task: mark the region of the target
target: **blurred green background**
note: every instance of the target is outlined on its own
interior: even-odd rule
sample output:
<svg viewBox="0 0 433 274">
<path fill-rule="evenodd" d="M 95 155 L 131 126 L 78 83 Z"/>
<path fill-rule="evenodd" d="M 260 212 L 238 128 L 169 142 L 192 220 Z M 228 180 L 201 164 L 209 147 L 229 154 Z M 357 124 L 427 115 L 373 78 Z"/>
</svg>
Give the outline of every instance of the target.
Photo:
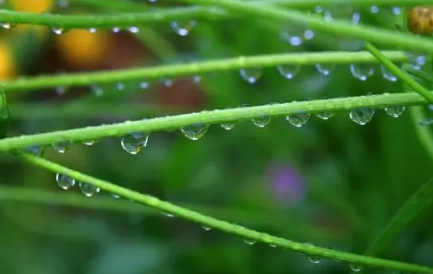
<svg viewBox="0 0 433 274">
<path fill-rule="evenodd" d="M 340 112 L 327 121 L 312 116 L 302 128 L 295 127 L 283 118 L 275 119 L 263 129 L 248 121 L 238 122 L 230 132 L 214 124 L 199 141 L 188 140 L 179 131 L 152 133 L 146 148 L 136 156 L 122 150 L 119 139 L 104 139 L 92 146 L 73 144 L 62 154 L 49 147 L 43 152 L 45 158 L 96 177 L 226 220 L 293 240 L 360 254 L 386 224 L 402 203 L 431 177 L 431 163 L 416 135 L 408 111 L 396 120 L 379 108 L 370 122 L 363 127 L 350 120 L 348 113 Z M 89 198 L 81 194 L 78 187 L 65 191 L 57 186 L 54 174 L 23 163 L 7 154 L 0 156 L 0 273 L 78 273 L 99 274 L 184 273 L 347 273 L 351 271 L 347 264 L 323 260 L 318 264 L 311 263 L 305 255 L 257 243 L 252 245 L 235 236 L 204 228 L 197 224 L 149 210 L 125 199 L 116 199 L 103 192 Z M 378 65 L 347 66 L 286 67 L 196 75 L 179 79 L 142 80 L 111 85 L 22 92 L 7 95 L 11 112 L 11 127 L 7 136 L 37 133 L 208 109 L 272 103 L 403 91 L 402 85 Z M 206 60 L 219 58 L 298 51 L 359 50 L 360 42 L 324 34 L 307 32 L 303 26 L 243 17 L 218 21 L 185 21 L 147 26 L 115 33 L 110 30 L 97 30 L 95 34 L 85 30 L 73 30 L 58 36 L 46 27 L 17 26 L 10 30 L 2 30 L 0 38 L 0 78 L 10 80 L 20 76 L 104 70 Z M 433 264 L 432 212 L 428 212 L 399 236 L 381 257 L 429 265 Z M 395 7 L 366 7 L 345 6 L 310 9 L 328 16 L 390 28 L 401 21 L 401 11 Z M 83 13 L 110 12 L 111 0 L 103 8 L 80 1 L 12 0 L 3 5 L 14 10 L 36 12 Z M 150 6 L 178 5 L 160 0 Z M 64 206 L 61 201 L 71 201 L 79 206 Z"/>
</svg>

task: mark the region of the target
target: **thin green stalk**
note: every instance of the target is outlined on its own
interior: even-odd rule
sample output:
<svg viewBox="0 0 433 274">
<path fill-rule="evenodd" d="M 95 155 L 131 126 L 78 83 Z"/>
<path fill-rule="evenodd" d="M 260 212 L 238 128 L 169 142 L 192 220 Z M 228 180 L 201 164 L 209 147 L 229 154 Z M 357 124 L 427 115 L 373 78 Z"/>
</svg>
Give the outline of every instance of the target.
<svg viewBox="0 0 433 274">
<path fill-rule="evenodd" d="M 249 4 L 243 1 L 223 0 L 181 0 L 184 2 L 214 6 L 226 9 L 229 11 L 238 12 L 266 19 L 291 22 L 300 25 L 305 25 L 315 30 L 337 35 L 361 39 L 376 43 L 413 51 L 419 51 L 433 54 L 433 41 L 430 39 L 406 33 L 399 33 L 395 31 L 390 31 L 370 26 L 362 25 L 354 25 L 347 21 L 337 20 L 330 22 L 325 21 L 322 17 L 315 15 L 307 15 L 299 11 L 286 9 L 282 9 L 276 6 L 269 5 Z"/>
<path fill-rule="evenodd" d="M 93 7 L 100 8 L 106 10 L 110 10 L 118 12 L 131 12 L 144 11 L 148 11 L 150 7 L 151 6 L 145 3 L 138 3 L 131 1 L 122 1 L 112 0 L 108 1 L 92 0 L 67 0 L 71 3 L 77 3 L 87 5 Z"/>
<path fill-rule="evenodd" d="M 6 92 L 19 91 L 28 91 L 43 88 L 53 88 L 59 86 L 65 87 L 98 84 L 122 82 L 132 80 L 138 80 L 159 79 L 165 77 L 171 77 L 189 75 L 196 75 L 213 72 L 222 71 L 235 70 L 245 68 L 266 67 L 270 67 L 287 64 L 305 65 L 326 64 L 374 63 L 378 62 L 369 52 L 332 52 L 302 53 L 296 53 L 265 55 L 246 57 L 239 57 L 183 64 L 167 65 L 150 68 L 142 68 L 128 69 L 100 72 L 78 73 L 48 76 L 24 77 L 7 81 L 1 81 L 0 84 L 4 86 Z M 408 56 L 405 53 L 396 51 L 387 51 L 383 53 L 390 59 L 399 62 L 404 62 L 408 60 Z"/>
<path fill-rule="evenodd" d="M 147 119 L 136 121 L 129 121 L 121 123 L 53 132 L 31 135 L 15 137 L 0 140 L 0 151 L 8 151 L 22 149 L 35 145 L 47 145 L 61 141 L 76 141 L 97 140 L 106 137 L 112 137 L 123 136 L 133 132 L 144 132 L 148 133 L 165 130 L 171 130 L 197 124 L 212 124 L 230 122 L 267 116 L 273 117 L 294 114 L 302 112 L 316 113 L 321 112 L 333 112 L 367 107 L 372 108 L 383 108 L 391 106 L 399 106 L 422 105 L 427 103 L 423 97 L 416 93 L 402 93 L 398 94 L 389 94 L 362 96 L 308 101 L 235 108 L 229 109 L 208 111 Z"/>
<path fill-rule="evenodd" d="M 430 128 L 429 128 L 425 126 L 420 126 L 419 123 L 424 117 L 423 112 L 421 107 L 413 107 L 411 110 L 411 117 L 413 125 L 414 125 L 414 129 L 421 143 L 426 150 L 427 153 L 430 159 L 433 161 L 433 135 Z"/>
<path fill-rule="evenodd" d="M 428 209 L 433 203 L 433 180 L 431 180 L 424 185 L 403 204 L 385 228 L 381 232 L 372 242 L 366 250 L 365 254 L 370 256 L 378 254 L 383 251 L 390 242 L 414 220 L 424 211 Z"/>
<path fill-rule="evenodd" d="M 433 103 L 433 94 L 431 93 L 409 75 L 401 70 L 401 69 L 385 56 L 376 48 L 370 43 L 365 44 L 365 48 L 391 72 L 404 82 L 407 86 L 411 88 L 422 96 L 431 103 Z"/>
<path fill-rule="evenodd" d="M 388 260 L 370 257 L 343 252 L 315 246 L 307 243 L 301 243 L 278 237 L 262 232 L 257 231 L 208 216 L 199 213 L 170 203 L 149 195 L 144 194 L 118 186 L 106 181 L 98 179 L 49 161 L 27 154 L 18 155 L 24 160 L 34 165 L 51 171 L 69 176 L 79 181 L 91 184 L 104 190 L 146 205 L 159 211 L 168 213 L 180 218 L 186 219 L 194 222 L 245 238 L 256 241 L 277 246 L 294 251 L 301 252 L 309 255 L 336 260 L 358 265 L 381 268 L 391 269 L 405 272 L 422 273 L 433 273 L 433 269 L 423 266 Z"/>
</svg>

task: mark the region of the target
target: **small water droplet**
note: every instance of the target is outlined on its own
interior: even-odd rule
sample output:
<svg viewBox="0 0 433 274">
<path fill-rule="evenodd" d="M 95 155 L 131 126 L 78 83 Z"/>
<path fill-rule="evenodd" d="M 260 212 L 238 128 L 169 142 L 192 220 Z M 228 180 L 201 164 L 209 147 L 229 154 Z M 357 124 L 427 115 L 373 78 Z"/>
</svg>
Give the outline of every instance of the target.
<svg viewBox="0 0 433 274">
<path fill-rule="evenodd" d="M 233 122 L 226 122 L 228 123 L 223 123 L 222 122 L 221 127 L 224 129 L 228 131 L 233 129 L 234 128 L 236 124 Z"/>
<path fill-rule="evenodd" d="M 269 246 L 273 248 L 276 248 L 278 246 L 274 244 L 270 244 Z"/>
<path fill-rule="evenodd" d="M 180 36 L 187 36 L 196 25 L 196 21 L 192 21 L 182 22 L 174 21 L 170 23 L 170 25 L 173 31 Z"/>
<path fill-rule="evenodd" d="M 240 70 L 240 74 L 241 78 L 248 82 L 248 83 L 253 84 L 255 83 L 262 77 L 263 73 L 263 69 L 261 68 L 249 68 L 247 69 L 242 69 Z"/>
<path fill-rule="evenodd" d="M 67 190 L 71 188 L 75 185 L 75 179 L 66 175 L 58 173 L 56 175 L 56 181 L 59 187 L 65 190 Z"/>
<path fill-rule="evenodd" d="M 140 29 L 139 28 L 135 26 L 132 26 L 127 29 L 132 33 L 139 33 Z"/>
<path fill-rule="evenodd" d="M 419 124 L 419 125 L 424 126 L 429 126 L 433 125 L 433 119 L 424 119 L 420 121 Z"/>
<path fill-rule="evenodd" d="M 280 74 L 287 79 L 292 79 L 300 72 L 301 68 L 301 66 L 299 65 L 280 65 L 282 66 L 278 66 L 277 69 Z"/>
<path fill-rule="evenodd" d="M 427 56 L 424 54 L 420 54 L 408 53 L 409 65 L 413 68 L 417 70 L 421 70 L 427 62 Z"/>
<path fill-rule="evenodd" d="M 320 263 L 322 259 L 319 257 L 311 255 L 307 255 L 307 259 L 312 263 L 314 264 L 318 264 Z"/>
<path fill-rule="evenodd" d="M 350 67 L 350 71 L 355 78 L 360 80 L 362 81 L 366 81 L 369 77 L 373 76 L 375 71 L 373 66 L 369 65 L 361 64 L 351 64 Z"/>
<path fill-rule="evenodd" d="M 285 30 L 281 32 L 280 36 L 282 40 L 288 43 L 292 46 L 296 47 L 301 46 L 305 42 L 313 39 L 315 35 L 314 31 L 309 29 L 303 30 L 300 26 L 293 25 L 289 26 L 285 29 Z"/>
<path fill-rule="evenodd" d="M 15 23 L 0 23 L 0 26 L 4 28 L 4 29 L 8 29 L 9 30 L 13 28 L 18 24 Z"/>
<path fill-rule="evenodd" d="M 68 30 L 62 27 L 53 27 L 52 30 L 53 33 L 57 35 L 59 35 L 64 34 L 68 32 Z"/>
<path fill-rule="evenodd" d="M 121 138 L 121 147 L 127 152 L 133 155 L 136 155 L 140 153 L 147 145 L 149 137 L 149 134 L 139 133 L 131 133 L 133 134 L 128 134 L 128 135 Z"/>
<path fill-rule="evenodd" d="M 355 272 L 359 272 L 363 269 L 361 268 L 363 267 L 355 265 L 351 264 L 349 264 L 349 269 L 350 267 L 351 271 Z"/>
<path fill-rule="evenodd" d="M 400 15 L 401 13 L 401 8 L 399 7 L 392 7 L 392 13 L 395 15 Z"/>
<path fill-rule="evenodd" d="M 198 140 L 202 138 L 208 130 L 209 126 L 208 124 L 194 124 L 196 125 L 192 125 L 185 127 L 182 128 L 181 131 L 184 135 L 186 137 L 191 140 Z"/>
<path fill-rule="evenodd" d="M 394 118 L 397 118 L 401 116 L 405 110 L 405 106 L 391 106 L 393 107 L 389 107 L 385 108 L 385 112 L 390 116 Z"/>
<path fill-rule="evenodd" d="M 123 91 L 125 89 L 125 85 L 121 82 L 120 82 L 116 84 L 116 89 L 119 91 Z"/>
<path fill-rule="evenodd" d="M 115 199 L 119 199 L 120 197 L 121 196 L 115 193 L 110 193 L 110 197 L 111 196 Z"/>
<path fill-rule="evenodd" d="M 203 225 L 202 228 L 206 231 L 210 231 L 212 228 L 208 226 Z"/>
<path fill-rule="evenodd" d="M 310 114 L 308 113 L 298 113 L 296 114 L 287 115 L 286 117 L 286 120 L 292 125 L 299 128 L 306 124 L 308 121 L 310 117 Z"/>
<path fill-rule="evenodd" d="M 60 153 L 65 153 L 68 149 L 71 144 L 71 142 L 69 141 L 59 141 L 61 142 L 56 142 L 52 144 L 53 149 L 57 152 Z"/>
<path fill-rule="evenodd" d="M 360 125 L 365 125 L 369 122 L 370 122 L 375 112 L 375 110 L 370 108 L 361 108 L 359 109 L 355 109 L 350 111 L 349 114 L 350 119 L 354 122 Z"/>
<path fill-rule="evenodd" d="M 255 244 L 257 241 L 253 239 L 247 238 L 245 238 L 244 241 L 246 244 L 251 245 Z"/>
<path fill-rule="evenodd" d="M 91 33 L 96 33 L 97 31 L 97 29 L 95 28 L 90 28 L 87 30 Z"/>
<path fill-rule="evenodd" d="M 120 27 L 113 27 L 112 30 L 113 33 L 120 33 L 121 29 Z"/>
<path fill-rule="evenodd" d="M 271 121 L 271 117 L 269 116 L 264 116 L 260 117 L 252 118 L 252 121 L 254 125 L 260 128 L 265 128 Z"/>
<path fill-rule="evenodd" d="M 164 213 L 165 216 L 169 218 L 173 218 L 175 216 L 173 214 L 169 213 L 165 212 L 167 213 Z"/>
<path fill-rule="evenodd" d="M 370 7 L 370 9 L 371 13 L 375 14 L 379 13 L 380 10 L 378 6 L 374 6 L 374 5 Z"/>
<path fill-rule="evenodd" d="M 147 81 L 144 81 L 140 82 L 140 88 L 143 89 L 147 89 L 149 87 L 149 83 Z"/>
<path fill-rule="evenodd" d="M 100 188 L 93 185 L 94 184 L 84 183 L 80 182 L 78 185 L 81 192 L 87 197 L 91 197 L 100 192 Z"/>
<path fill-rule="evenodd" d="M 173 80 L 168 78 L 166 78 L 162 80 L 164 86 L 167 87 L 172 87 L 173 85 Z"/>
<path fill-rule="evenodd" d="M 103 88 L 98 85 L 93 85 L 89 88 L 91 89 L 91 93 L 96 96 L 99 97 L 104 95 L 104 91 Z"/>
<path fill-rule="evenodd" d="M 88 146 L 92 146 L 98 142 L 98 140 L 86 140 L 88 141 L 83 141 L 82 144 Z"/>
<path fill-rule="evenodd" d="M 41 157 L 43 154 L 45 150 L 45 147 L 37 145 L 33 145 L 35 146 L 31 146 L 24 149 L 25 152 L 32 154 L 38 157 Z"/>
<path fill-rule="evenodd" d="M 334 112 L 325 112 L 327 111 L 323 112 L 316 113 L 316 117 L 318 117 L 318 118 L 323 120 L 327 120 L 333 117 L 336 113 Z"/>
<path fill-rule="evenodd" d="M 383 78 L 387 80 L 392 82 L 396 82 L 398 79 L 398 77 L 396 76 L 391 72 L 384 66 L 382 64 L 381 69 Z"/>
<path fill-rule="evenodd" d="M 66 93 L 67 89 L 63 86 L 58 86 L 55 88 L 55 92 L 59 95 L 62 95 Z"/>
<path fill-rule="evenodd" d="M 322 75 L 325 76 L 329 76 L 335 68 L 335 65 L 331 64 L 316 64 L 315 67 L 318 72 Z"/>
</svg>

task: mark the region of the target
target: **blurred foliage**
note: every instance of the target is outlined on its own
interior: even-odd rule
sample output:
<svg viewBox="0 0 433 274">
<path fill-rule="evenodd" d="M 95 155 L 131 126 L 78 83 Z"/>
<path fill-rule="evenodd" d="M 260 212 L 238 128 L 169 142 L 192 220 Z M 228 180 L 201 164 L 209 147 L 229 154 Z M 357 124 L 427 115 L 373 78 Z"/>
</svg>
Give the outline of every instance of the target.
<svg viewBox="0 0 433 274">
<path fill-rule="evenodd" d="M 303 128 L 295 128 L 282 119 L 274 120 L 264 129 L 257 128 L 250 122 L 239 123 L 229 132 L 213 126 L 203 139 L 193 143 L 178 132 L 163 132 L 150 135 L 149 146 L 139 155 L 130 155 L 122 150 L 117 139 L 102 140 L 92 147 L 73 145 L 64 155 L 47 148 L 45 157 L 86 173 L 175 203 L 188 204 L 214 216 L 296 240 L 361 253 L 403 202 L 431 177 L 431 163 L 415 134 L 407 112 L 396 120 L 377 110 L 373 120 L 363 127 L 353 123 L 346 113 L 340 113 L 326 122 L 313 116 Z M 3 273 L 87 273 L 91 274 L 190 273 L 348 273 L 349 266 L 335 262 L 310 263 L 304 255 L 257 244 L 252 246 L 233 236 L 216 231 L 207 231 L 195 224 L 162 215 L 151 215 L 127 212 L 113 213 L 51 205 L 14 203 L 2 201 L 0 205 L 0 268 Z M 19 26 L 11 30 L 2 30 L 0 38 L 0 77 L 7 80 L 23 74 L 36 75 L 49 73 L 102 70 L 158 63 L 213 59 L 230 56 L 335 49 L 335 38 L 320 34 L 300 47 L 291 46 L 280 38 L 281 29 L 298 27 L 251 18 L 238 18 L 223 21 L 201 22 L 185 37 L 180 37 L 167 25 L 148 26 L 159 36 L 156 40 L 142 34 L 76 31 L 57 36 L 45 27 Z M 19 115 L 12 112 L 12 122 L 9 136 L 64 129 L 141 118 L 142 113 L 125 116 L 112 115 L 108 108 L 105 115 L 75 115 L 59 116 L 56 109 L 62 104 L 101 104 L 109 102 L 125 108 L 133 104 L 152 106 L 147 116 L 159 116 L 177 112 L 289 101 L 403 91 L 402 84 L 390 82 L 383 78 L 379 66 L 375 66 L 375 75 L 366 81 L 360 81 L 352 76 L 347 66 L 335 68 L 329 76 L 320 75 L 314 68 L 304 67 L 292 81 L 282 77 L 275 68 L 265 69 L 261 78 L 254 85 L 242 80 L 238 72 L 202 75 L 199 82 L 192 79 L 161 79 L 144 89 L 136 83 L 121 83 L 112 87 L 103 87 L 103 94 L 95 95 L 90 87 L 67 90 L 42 90 L 32 93 L 12 94 L 8 99 L 11 106 L 23 105 Z M 383 257 L 433 265 L 432 213 L 426 213 L 391 245 Z M 64 191 L 57 187 L 54 174 L 26 165 L 7 155 L 0 157 L 1 185 L 54 190 L 62 196 Z M 90 11 L 84 3 L 59 8 L 50 0 L 11 0 L 7 5 L 17 10 L 37 12 L 55 10 L 69 13 Z M 366 9 L 361 12 L 362 23 L 390 28 L 400 19 L 387 10 L 374 14 Z M 158 47 L 158 38 L 177 54 L 175 61 L 169 58 L 173 52 L 163 54 L 150 50 Z M 42 115 L 33 115 L 37 107 L 44 102 Z"/>
</svg>

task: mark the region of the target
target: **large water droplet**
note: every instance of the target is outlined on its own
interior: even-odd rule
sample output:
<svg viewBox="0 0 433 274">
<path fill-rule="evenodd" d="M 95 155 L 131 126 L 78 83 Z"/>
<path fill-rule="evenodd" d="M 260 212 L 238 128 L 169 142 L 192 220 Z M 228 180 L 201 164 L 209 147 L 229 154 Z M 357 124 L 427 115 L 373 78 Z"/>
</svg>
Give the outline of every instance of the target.
<svg viewBox="0 0 433 274">
<path fill-rule="evenodd" d="M 198 140 L 202 138 L 208 130 L 209 126 L 208 124 L 197 124 L 188 126 L 182 128 L 181 131 L 184 135 L 186 137 L 191 140 Z"/>
<path fill-rule="evenodd" d="M 335 65 L 331 64 L 316 64 L 315 67 L 318 72 L 322 75 L 325 76 L 329 76 L 335 68 Z"/>
<path fill-rule="evenodd" d="M 249 68 L 247 69 L 242 69 L 240 70 L 240 74 L 241 78 L 248 82 L 248 83 L 253 84 L 255 83 L 262 77 L 263 73 L 263 69 L 261 68 Z"/>
<path fill-rule="evenodd" d="M 9 30 L 13 28 L 18 24 L 15 23 L 0 23 L 0 26 L 4 28 L 4 29 L 8 29 Z"/>
<path fill-rule="evenodd" d="M 287 115 L 286 117 L 286 120 L 292 125 L 299 128 L 306 124 L 308 121 L 310 117 L 310 114 L 308 113 L 298 113 L 296 114 Z"/>
<path fill-rule="evenodd" d="M 223 129 L 228 130 L 228 131 L 233 129 L 234 128 L 236 124 L 233 122 L 229 122 L 225 123 L 222 123 L 221 126 Z"/>
<path fill-rule="evenodd" d="M 112 30 L 113 33 L 120 33 L 122 29 L 119 27 L 113 27 Z"/>
<path fill-rule="evenodd" d="M 182 22 L 174 21 L 170 23 L 170 25 L 174 32 L 180 36 L 187 36 L 196 25 L 196 21 L 192 21 Z"/>
<path fill-rule="evenodd" d="M 45 150 L 45 147 L 37 145 L 33 145 L 35 146 L 31 146 L 24 149 L 25 152 L 32 154 L 38 157 L 41 157 L 43 154 Z"/>
<path fill-rule="evenodd" d="M 271 117 L 269 116 L 264 116 L 260 117 L 252 118 L 252 121 L 254 125 L 260 128 L 265 128 L 271 121 Z"/>
<path fill-rule="evenodd" d="M 375 110 L 370 108 L 361 108 L 359 109 L 355 109 L 350 111 L 349 114 L 350 119 L 354 122 L 360 125 L 364 125 L 371 121 L 372 118 L 375 112 Z"/>
<path fill-rule="evenodd" d="M 91 197 L 100 192 L 100 188 L 93 185 L 93 184 L 79 182 L 81 183 L 78 184 L 81 192 L 87 197 Z"/>
<path fill-rule="evenodd" d="M 397 118 L 401 116 L 405 110 L 405 106 L 391 106 L 393 107 L 389 107 L 385 108 L 385 112 L 390 116 L 394 118 Z"/>
<path fill-rule="evenodd" d="M 327 120 L 333 117 L 336 113 L 334 112 L 327 112 L 326 111 L 322 112 L 316 113 L 316 117 L 318 117 L 318 118 L 323 120 Z"/>
<path fill-rule="evenodd" d="M 65 153 L 68 149 L 71 144 L 71 142 L 69 141 L 59 141 L 61 142 L 56 142 L 52 144 L 53 149 L 57 152 L 60 153 Z"/>
<path fill-rule="evenodd" d="M 133 134 L 128 134 L 128 135 L 121 138 L 121 147 L 127 152 L 133 155 L 137 155 L 139 153 L 146 147 L 148 142 L 149 136 L 148 134 L 140 133 L 131 133 Z"/>
<path fill-rule="evenodd" d="M 56 181 L 59 187 L 65 190 L 67 190 L 71 188 L 75 185 L 75 179 L 66 175 L 58 173 L 56 175 Z"/>
<path fill-rule="evenodd" d="M 139 27 L 135 26 L 132 26 L 127 29 L 132 33 L 139 33 L 140 31 Z"/>
<path fill-rule="evenodd" d="M 396 82 L 398 79 L 398 77 L 396 76 L 391 72 L 384 66 L 382 64 L 381 69 L 383 78 L 387 80 L 392 82 Z"/>
<path fill-rule="evenodd" d="M 350 67 L 350 71 L 355 78 L 361 80 L 361 81 L 365 81 L 370 77 L 374 75 L 375 70 L 373 66 L 364 64 L 351 64 Z"/>
<path fill-rule="evenodd" d="M 363 269 L 361 268 L 363 267 L 355 265 L 351 264 L 350 263 L 349 267 L 351 270 L 351 271 L 355 272 L 359 272 Z"/>
<path fill-rule="evenodd" d="M 247 238 L 245 238 L 244 241 L 246 244 L 251 245 L 255 244 L 257 241 L 253 239 Z"/>
<path fill-rule="evenodd" d="M 278 66 L 277 69 L 280 74 L 287 79 L 292 79 L 300 72 L 301 68 L 301 66 L 299 65 L 280 65 L 282 66 Z"/>
</svg>

